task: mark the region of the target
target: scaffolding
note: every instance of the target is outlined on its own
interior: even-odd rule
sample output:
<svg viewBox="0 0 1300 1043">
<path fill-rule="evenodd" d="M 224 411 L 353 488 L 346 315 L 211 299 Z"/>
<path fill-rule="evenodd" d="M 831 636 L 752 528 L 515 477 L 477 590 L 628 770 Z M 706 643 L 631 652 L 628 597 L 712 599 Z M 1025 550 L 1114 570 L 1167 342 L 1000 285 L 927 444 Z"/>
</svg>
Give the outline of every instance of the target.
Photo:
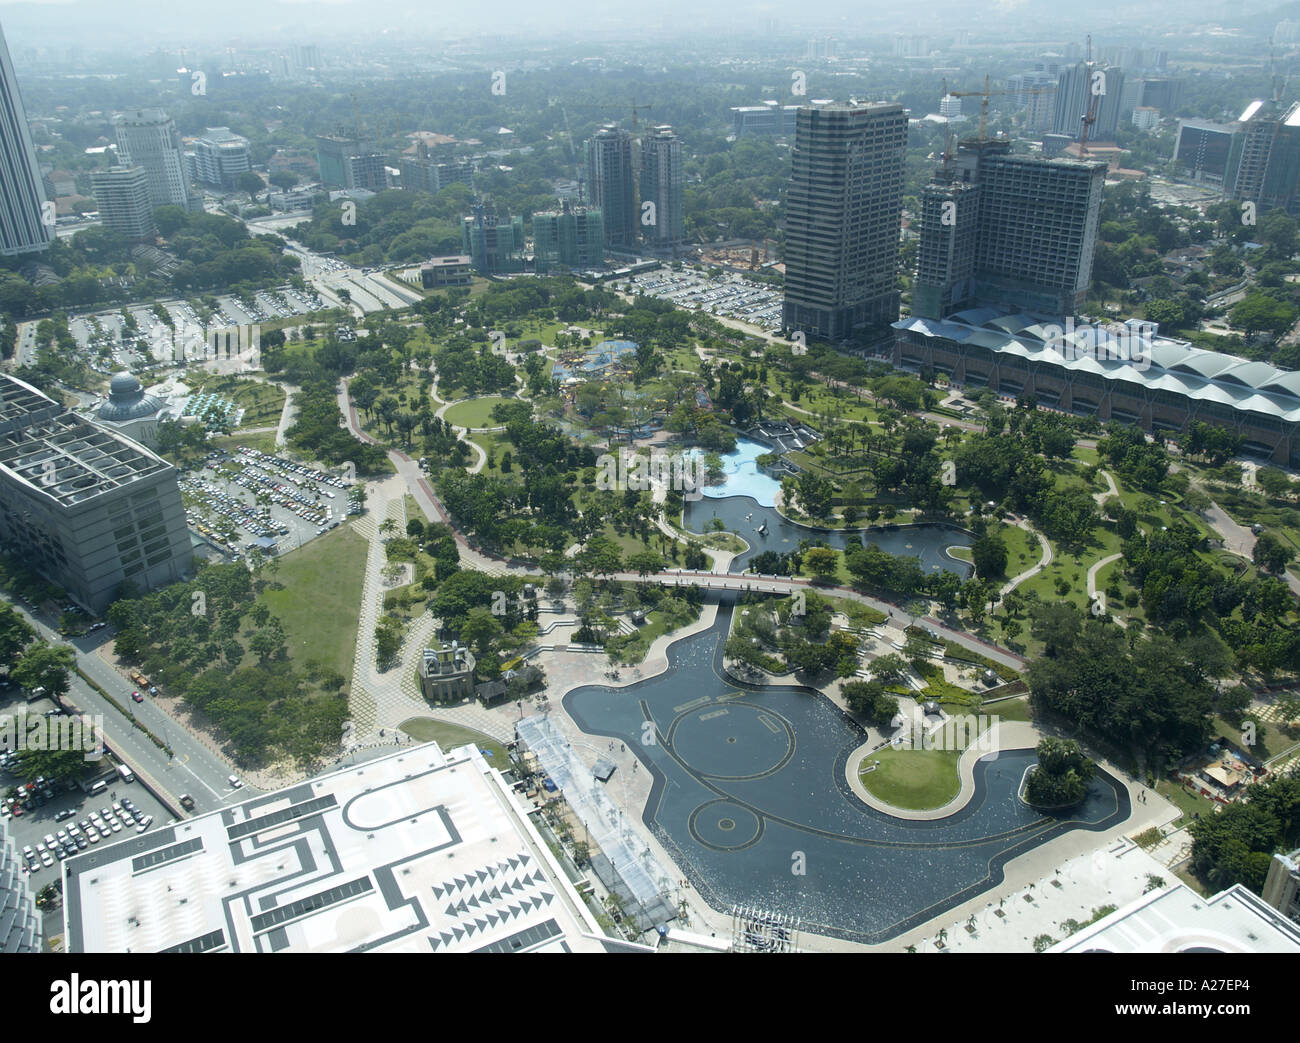
<svg viewBox="0 0 1300 1043">
<path fill-rule="evenodd" d="M 591 857 L 592 868 L 607 890 L 618 896 L 625 912 L 644 931 L 673 919 L 677 912 L 671 900 L 674 884 L 643 839 L 625 824 L 623 814 L 594 776 L 592 769 L 581 761 L 566 738 L 544 714 L 525 717 L 516 724 L 516 734 L 522 746 L 535 755 L 540 769 L 560 790 L 576 817 L 583 823 L 592 846 L 600 850 Z"/>
</svg>

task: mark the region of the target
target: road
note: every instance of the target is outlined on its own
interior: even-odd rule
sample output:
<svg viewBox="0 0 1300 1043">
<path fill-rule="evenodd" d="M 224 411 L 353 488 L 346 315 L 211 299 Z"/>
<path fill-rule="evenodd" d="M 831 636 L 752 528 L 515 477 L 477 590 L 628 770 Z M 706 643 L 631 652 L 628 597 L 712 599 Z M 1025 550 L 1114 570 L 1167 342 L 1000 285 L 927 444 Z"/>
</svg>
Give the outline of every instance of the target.
<svg viewBox="0 0 1300 1043">
<path fill-rule="evenodd" d="M 231 788 L 226 779 L 236 770 L 146 698 L 140 705 L 131 701 L 132 683 L 97 655 L 94 649 L 105 640 L 106 630 L 79 638 L 68 638 L 58 634 L 44 617 L 37 617 L 20 604 L 10 603 L 37 631 L 40 636 L 51 642 L 67 644 L 76 650 L 78 667 L 116 700 L 133 711 L 137 719 L 174 750 L 171 758 L 74 672 L 64 703 L 80 712 L 103 716 L 106 744 L 128 762 L 137 774 L 153 782 L 162 800 L 175 806 L 179 795 L 186 792 L 195 798 L 195 813 L 213 810 L 256 794 L 252 787 Z"/>
</svg>

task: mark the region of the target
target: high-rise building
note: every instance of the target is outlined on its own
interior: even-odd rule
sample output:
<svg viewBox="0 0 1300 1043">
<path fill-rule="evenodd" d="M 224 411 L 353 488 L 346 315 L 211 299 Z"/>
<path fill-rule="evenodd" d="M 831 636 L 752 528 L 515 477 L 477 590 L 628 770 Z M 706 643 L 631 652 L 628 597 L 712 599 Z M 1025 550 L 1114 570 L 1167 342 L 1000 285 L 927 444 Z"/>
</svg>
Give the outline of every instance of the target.
<svg viewBox="0 0 1300 1043">
<path fill-rule="evenodd" d="M 914 315 L 938 319 L 976 304 L 1061 315 L 1073 315 L 1087 295 L 1096 243 L 1105 171 L 1105 164 L 1011 155 L 1008 140 L 969 140 L 960 144 L 952 170 L 942 172 L 922 194 L 922 231 L 912 305 Z"/>
<path fill-rule="evenodd" d="M 586 142 L 586 157 L 588 196 L 591 205 L 602 212 L 606 247 L 621 251 L 633 251 L 637 241 L 637 211 L 632 138 L 630 133 L 612 124 L 605 126 Z"/>
<path fill-rule="evenodd" d="M 0 255 L 8 256 L 46 250 L 53 240 L 52 213 L 47 211 L 41 178 L 22 100 L 7 45 L 0 30 Z"/>
<path fill-rule="evenodd" d="M 535 213 L 532 218 L 536 268 L 539 273 L 549 271 L 558 266 L 574 269 L 584 269 L 598 267 L 604 263 L 604 240 L 603 215 L 599 209 L 572 205 L 567 199 L 559 211 Z"/>
<path fill-rule="evenodd" d="M 239 175 L 251 170 L 250 143 L 248 139 L 233 133 L 227 127 L 207 128 L 204 134 L 193 143 L 195 181 L 229 190 L 234 188 Z"/>
<path fill-rule="evenodd" d="M 422 191 L 435 195 L 453 183 L 461 183 L 473 188 L 473 163 L 468 159 L 454 160 L 437 158 L 437 153 L 422 141 L 416 143 L 415 156 L 401 156 L 398 161 L 403 190 Z"/>
<path fill-rule="evenodd" d="M 140 592 L 183 580 L 192 569 L 192 550 L 175 468 L 133 439 L 73 413 L 21 380 L 0 374 L 0 536 L 26 564 L 63 588 L 75 602 L 92 612 L 101 614 L 126 582 Z M 114 386 L 125 384 L 128 375 L 118 374 Z"/>
<path fill-rule="evenodd" d="M 389 187 L 386 155 L 372 149 L 356 138 L 342 133 L 317 136 L 317 160 L 321 181 L 328 187 L 349 189 L 360 188 L 375 192 L 383 191 Z"/>
<path fill-rule="evenodd" d="M 1260 210 L 1275 208 L 1285 209 L 1294 216 L 1300 215 L 1300 101 L 1283 109 L 1275 103 L 1256 100 L 1250 104 L 1239 119 L 1242 134 L 1241 153 L 1230 185 L 1232 199 L 1254 202 Z"/>
<path fill-rule="evenodd" d="M 838 341 L 864 326 L 895 321 L 899 307 L 897 271 L 908 116 L 901 105 L 890 103 L 857 104 L 821 102 L 799 108 L 787 203 L 783 324 L 784 328 Z"/>
<path fill-rule="evenodd" d="M 682 142 L 669 125 L 654 126 L 641 140 L 640 189 L 640 223 L 643 236 L 650 245 L 661 248 L 673 248 L 684 240 L 684 179 Z"/>
<path fill-rule="evenodd" d="M 1103 67 L 1097 63 L 1080 62 L 1061 69 L 1055 100 L 1055 109 L 1052 128 L 1055 133 L 1071 135 L 1077 141 L 1082 133 L 1083 119 L 1096 99 L 1095 119 L 1089 130 L 1088 137 L 1090 141 L 1114 141 L 1123 106 L 1125 76 L 1122 69 L 1115 67 Z M 1124 118 L 1131 118 L 1131 106 Z"/>
<path fill-rule="evenodd" d="M 522 218 L 517 216 L 499 220 L 491 209 L 478 205 L 474 215 L 465 217 L 462 224 L 463 252 L 471 257 L 474 270 L 484 275 L 522 271 L 522 252 L 525 244 Z"/>
<path fill-rule="evenodd" d="M 115 119 L 118 161 L 121 165 L 143 167 L 148 177 L 151 200 L 154 206 L 176 206 L 189 210 L 194 204 L 189 191 L 181 143 L 173 120 L 159 109 L 138 109 L 118 115 Z"/>
<path fill-rule="evenodd" d="M 6 820 L 0 820 L 0 953 L 35 953 L 41 951 L 43 938 L 43 918 L 36 907 L 22 860 L 16 846 L 6 834 Z"/>
<path fill-rule="evenodd" d="M 1218 185 L 1229 184 L 1240 154 L 1242 137 L 1239 125 L 1219 124 L 1198 120 L 1180 120 L 1174 155 L 1174 159 L 1182 175 L 1195 181 Z"/>
<path fill-rule="evenodd" d="M 151 238 L 156 234 L 153 206 L 150 198 L 148 176 L 142 166 L 115 166 L 106 171 L 94 171 L 91 176 L 94 196 L 97 202 L 102 225 L 129 238 L 140 240 Z"/>
</svg>

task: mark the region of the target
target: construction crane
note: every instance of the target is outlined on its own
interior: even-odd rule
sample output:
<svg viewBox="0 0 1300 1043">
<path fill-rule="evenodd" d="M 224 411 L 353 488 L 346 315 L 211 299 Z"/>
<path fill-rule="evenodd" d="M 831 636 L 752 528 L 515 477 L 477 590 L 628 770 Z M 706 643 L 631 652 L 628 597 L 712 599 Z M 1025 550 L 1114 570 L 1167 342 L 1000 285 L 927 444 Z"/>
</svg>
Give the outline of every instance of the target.
<svg viewBox="0 0 1300 1043">
<path fill-rule="evenodd" d="M 1100 94 L 1092 89 L 1092 47 L 1090 33 L 1087 37 L 1086 65 L 1087 75 L 1087 87 L 1090 99 L 1086 112 L 1080 117 L 1081 123 L 1079 157 L 1081 161 L 1087 158 L 1087 142 L 1091 127 L 1096 123 Z"/>
<path fill-rule="evenodd" d="M 943 82 L 943 97 L 981 97 L 981 110 L 978 135 L 978 140 L 985 140 L 987 136 L 988 101 L 991 96 L 995 96 L 1039 94 L 1052 92 L 1056 90 L 1056 86 L 1049 86 L 1016 90 L 989 90 L 990 79 L 986 74 L 984 87 L 983 91 L 949 91 L 946 84 L 946 78 Z"/>
</svg>

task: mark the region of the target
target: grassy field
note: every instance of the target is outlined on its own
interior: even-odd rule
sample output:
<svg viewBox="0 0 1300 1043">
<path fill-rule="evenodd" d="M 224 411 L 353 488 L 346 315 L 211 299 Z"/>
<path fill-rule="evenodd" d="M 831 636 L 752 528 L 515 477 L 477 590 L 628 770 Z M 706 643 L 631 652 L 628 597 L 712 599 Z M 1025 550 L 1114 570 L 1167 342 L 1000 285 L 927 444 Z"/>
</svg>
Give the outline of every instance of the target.
<svg viewBox="0 0 1300 1043">
<path fill-rule="evenodd" d="M 264 427 L 279 423 L 285 398 L 284 390 L 273 383 L 230 376 L 216 376 L 194 385 L 194 390 L 218 395 L 236 403 L 245 409 L 240 428 Z"/>
<path fill-rule="evenodd" d="M 500 396 L 487 396 L 459 403 L 448 408 L 443 415 L 446 421 L 458 426 L 471 428 L 497 426 L 491 417 L 492 409 L 497 405 L 509 400 Z"/>
<path fill-rule="evenodd" d="M 501 744 L 482 733 L 453 724 L 423 717 L 416 717 L 403 722 L 398 728 L 420 742 L 434 741 L 445 751 L 467 745 L 473 745 L 487 752 L 486 759 L 490 765 L 502 771 L 510 767 L 508 752 Z"/>
<path fill-rule="evenodd" d="M 864 763 L 880 762 L 878 767 L 868 772 L 860 772 L 860 778 L 866 790 L 879 800 L 905 810 L 930 810 L 944 806 L 956 796 L 960 788 L 957 766 L 960 755 L 958 751 L 920 750 L 890 747 L 869 755 Z"/>
<path fill-rule="evenodd" d="M 215 448 L 233 450 L 241 446 L 248 447 L 266 453 L 272 453 L 276 452 L 275 439 L 275 431 L 250 434 L 242 434 L 212 438 L 210 444 Z"/>
<path fill-rule="evenodd" d="M 357 620 L 364 576 L 366 542 L 348 526 L 342 526 L 281 557 L 280 570 L 259 598 L 283 623 L 290 655 L 300 664 L 314 659 L 351 678 L 357 631 Z"/>
</svg>

